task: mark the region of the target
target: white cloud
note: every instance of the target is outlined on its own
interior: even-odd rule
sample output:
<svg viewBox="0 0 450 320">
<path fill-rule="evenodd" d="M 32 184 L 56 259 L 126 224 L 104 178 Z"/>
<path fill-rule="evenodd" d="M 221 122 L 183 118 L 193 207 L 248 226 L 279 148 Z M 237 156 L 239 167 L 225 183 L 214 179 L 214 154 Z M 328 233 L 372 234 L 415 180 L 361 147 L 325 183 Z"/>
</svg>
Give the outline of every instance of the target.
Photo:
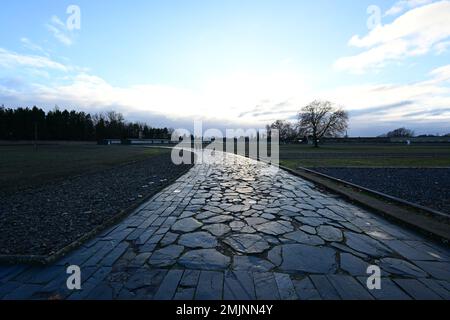
<svg viewBox="0 0 450 320">
<path fill-rule="evenodd" d="M 329 92 L 324 93 L 320 95 L 347 107 L 350 112 L 352 125 L 362 129 L 366 126 L 370 128 L 382 127 L 390 123 L 397 125 L 407 125 L 421 127 L 424 123 L 428 123 L 429 133 L 435 133 L 436 123 L 447 123 L 445 130 L 450 131 L 449 125 L 450 121 L 450 64 L 430 71 L 426 80 L 409 84 L 384 84 L 360 85 L 341 87 Z"/>
<path fill-rule="evenodd" d="M 29 39 L 25 37 L 22 37 L 20 40 L 24 48 L 28 49 L 29 50 L 37 52 L 46 56 L 49 56 L 48 52 L 45 50 L 40 46 Z"/>
<path fill-rule="evenodd" d="M 434 1 L 432 0 L 403 0 L 396 2 L 392 7 L 385 12 L 385 16 L 393 16 L 403 12 L 406 10 L 425 5 L 430 3 Z"/>
<path fill-rule="evenodd" d="M 436 83 L 448 81 L 450 80 L 450 65 L 446 65 L 435 69 L 431 71 L 429 75 L 433 78 L 433 82 Z"/>
<path fill-rule="evenodd" d="M 304 99 L 310 96 L 302 79 L 293 73 L 283 72 L 262 75 L 237 73 L 222 78 L 212 79 L 201 88 L 197 90 L 176 87 L 146 84 L 125 87 L 113 86 L 102 78 L 86 73 L 78 73 L 69 79 L 64 80 L 69 84 L 52 86 L 46 85 L 34 85 L 29 97 L 48 105 L 71 105 L 90 110 L 105 110 L 113 106 L 120 112 L 124 113 L 155 114 L 167 117 L 175 121 L 199 119 L 210 122 L 233 122 L 237 125 L 265 125 L 266 121 L 260 117 L 255 117 L 254 112 L 244 113 L 248 111 L 254 111 L 255 106 L 260 106 L 265 103 L 266 107 L 258 107 L 258 111 L 264 114 L 269 110 L 275 111 L 267 121 L 271 122 L 272 118 L 295 113 L 291 108 L 288 112 L 284 109 L 290 107 L 281 103 L 291 96 L 294 102 L 295 97 L 299 95 Z M 278 109 L 272 109 L 278 103 Z"/>
<path fill-rule="evenodd" d="M 50 23 L 46 24 L 46 27 L 53 35 L 58 41 L 67 46 L 71 46 L 73 43 L 73 34 L 67 28 L 66 24 L 65 24 L 56 16 L 52 16 Z"/>
<path fill-rule="evenodd" d="M 63 22 L 62 21 L 58 16 L 54 15 L 53 15 L 51 19 L 51 23 L 56 26 L 57 26 L 62 29 L 65 29 L 66 28 L 66 24 Z"/>
<path fill-rule="evenodd" d="M 435 50 L 437 55 L 440 55 L 446 53 L 450 47 L 450 41 L 442 41 L 444 42 L 437 43 L 434 47 Z"/>
<path fill-rule="evenodd" d="M 357 35 L 353 36 L 349 41 L 349 45 L 358 48 L 366 49 L 363 52 L 353 56 L 339 58 L 333 66 L 338 70 L 342 70 L 354 73 L 362 73 L 370 69 L 377 69 L 383 67 L 388 63 L 394 61 L 399 61 L 409 57 L 419 56 L 427 54 L 433 50 L 437 53 L 441 53 L 447 48 L 450 35 L 450 1 L 445 0 L 423 6 L 410 10 L 394 20 L 392 23 L 378 26 L 365 36 L 361 37 Z"/>
<path fill-rule="evenodd" d="M 20 54 L 0 48 L 0 66 L 5 68 L 28 67 L 42 69 L 49 69 L 63 71 L 67 71 L 70 69 L 68 67 L 58 62 L 54 61 L 47 57 L 38 55 L 28 55 Z"/>
<path fill-rule="evenodd" d="M 116 86 L 84 69 L 59 63 L 43 56 L 18 54 L 0 48 L 0 66 L 7 66 L 16 73 L 25 67 L 27 77 L 23 78 L 20 86 L 0 78 L 0 103 L 16 105 L 36 104 L 43 107 L 52 108 L 55 104 L 65 108 L 75 108 L 91 112 L 97 112 L 113 109 L 124 114 L 128 119 L 135 120 L 169 119 L 173 126 L 189 123 L 194 119 L 200 119 L 209 123 L 226 124 L 235 127 L 260 127 L 277 119 L 293 119 L 302 106 L 316 98 L 328 99 L 342 105 L 351 112 L 351 128 L 360 127 L 374 128 L 390 123 L 400 123 L 409 122 L 418 124 L 428 121 L 432 123 L 437 121 L 450 122 L 450 64 L 431 70 L 424 81 L 408 84 L 371 84 L 340 87 L 333 90 L 319 92 L 310 88 L 304 78 L 298 73 L 285 69 L 265 74 L 256 74 L 239 72 L 212 79 L 195 89 L 147 84 L 128 86 Z M 37 71 L 38 82 L 33 82 L 30 71 Z M 50 78 L 40 81 L 47 74 Z"/>
</svg>

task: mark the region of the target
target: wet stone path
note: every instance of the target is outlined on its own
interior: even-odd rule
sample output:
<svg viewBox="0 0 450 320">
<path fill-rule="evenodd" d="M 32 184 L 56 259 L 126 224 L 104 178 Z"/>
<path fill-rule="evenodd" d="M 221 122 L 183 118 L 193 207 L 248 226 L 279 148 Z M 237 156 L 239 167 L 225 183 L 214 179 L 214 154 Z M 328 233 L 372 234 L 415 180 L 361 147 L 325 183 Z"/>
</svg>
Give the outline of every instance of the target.
<svg viewBox="0 0 450 320">
<path fill-rule="evenodd" d="M 259 299 L 450 299 L 450 249 L 347 202 L 338 196 L 324 192 L 311 183 L 262 163 L 228 154 L 224 162 L 218 161 L 223 154 L 217 153 L 212 161 L 197 165 L 173 184 L 155 196 L 122 222 L 50 266 L 0 266 L 0 299 Z M 81 269 L 82 290 L 68 291 L 66 268 L 70 265 L 78 265 Z M 368 265 L 378 265 L 381 269 L 381 290 L 369 290 L 366 285 Z"/>
</svg>

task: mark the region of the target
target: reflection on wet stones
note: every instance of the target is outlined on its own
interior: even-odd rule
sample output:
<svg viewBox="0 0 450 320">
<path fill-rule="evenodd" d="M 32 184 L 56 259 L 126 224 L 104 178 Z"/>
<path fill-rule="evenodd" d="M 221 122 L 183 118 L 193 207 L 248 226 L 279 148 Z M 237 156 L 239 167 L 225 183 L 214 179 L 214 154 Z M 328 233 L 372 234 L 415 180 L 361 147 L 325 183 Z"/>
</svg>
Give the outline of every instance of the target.
<svg viewBox="0 0 450 320">
<path fill-rule="evenodd" d="M 326 225 L 322 225 L 317 228 L 318 235 L 323 239 L 326 241 L 334 242 L 338 242 L 342 241 L 343 237 L 342 233 L 340 230 L 335 227 Z"/>
<path fill-rule="evenodd" d="M 201 249 L 189 251 L 184 254 L 178 259 L 178 263 L 183 266 L 189 269 L 210 270 L 221 270 L 225 269 L 229 266 L 230 262 L 230 258 L 222 254 L 214 249 Z"/>
<path fill-rule="evenodd" d="M 179 220 L 173 224 L 171 228 L 175 231 L 186 232 L 190 232 L 195 230 L 201 227 L 203 225 L 199 221 L 193 218 L 187 218 Z"/>
<path fill-rule="evenodd" d="M 390 249 L 382 244 L 376 240 L 368 236 L 351 232 L 345 232 L 346 244 L 351 248 L 364 254 L 370 255 L 374 257 L 378 257 L 383 256 L 390 253 L 391 251 Z"/>
<path fill-rule="evenodd" d="M 318 247 L 300 244 L 287 244 L 285 245 L 277 246 L 270 250 L 268 256 L 269 260 L 276 265 L 282 270 L 291 273 L 300 273 L 304 272 L 315 273 L 330 273 L 335 271 L 336 267 L 336 253 L 334 250 L 327 247 Z"/>
<path fill-rule="evenodd" d="M 249 256 L 246 255 L 242 256 L 234 256 L 233 260 L 233 264 L 232 268 L 235 270 L 241 271 L 258 272 L 266 272 L 270 270 L 275 267 L 272 263 L 264 259 L 259 258 L 254 256 Z"/>
<path fill-rule="evenodd" d="M 273 221 L 262 224 L 253 227 L 257 230 L 264 233 L 274 235 L 280 235 L 294 230 L 292 224 L 286 221 Z"/>
<path fill-rule="evenodd" d="M 228 225 L 224 224 L 212 224 L 208 225 L 205 225 L 202 229 L 209 231 L 212 234 L 217 237 L 220 237 L 225 234 L 229 232 L 231 229 Z"/>
<path fill-rule="evenodd" d="M 404 260 L 392 258 L 384 258 L 380 260 L 380 268 L 385 271 L 391 273 L 399 275 L 406 277 L 416 278 L 420 277 L 422 278 L 427 277 L 427 274 L 422 270 L 416 266 Z"/>
<path fill-rule="evenodd" d="M 234 219 L 232 216 L 224 215 L 218 215 L 220 216 L 215 216 L 203 221 L 205 223 L 210 224 L 214 224 L 228 222 L 233 220 Z"/>
<path fill-rule="evenodd" d="M 184 247 L 179 245 L 173 245 L 160 249 L 154 252 L 148 261 L 150 265 L 161 267 L 173 265 L 176 261 L 176 260 L 184 250 Z"/>
<path fill-rule="evenodd" d="M 235 234 L 225 238 L 224 242 L 237 251 L 243 253 L 251 254 L 252 253 L 260 253 L 264 251 L 269 248 L 269 243 L 262 237 L 258 235 L 252 234 Z"/>
<path fill-rule="evenodd" d="M 284 238 L 295 241 L 295 242 L 317 246 L 318 245 L 322 245 L 325 243 L 322 239 L 317 236 L 308 234 L 302 231 L 293 231 L 295 232 L 288 233 L 282 236 L 284 237 Z"/>
<path fill-rule="evenodd" d="M 180 239 L 178 241 L 179 244 L 190 248 L 213 248 L 217 246 L 217 242 L 216 238 L 209 233 L 207 232 L 195 232 L 193 233 L 188 233 L 181 235 Z"/>
</svg>

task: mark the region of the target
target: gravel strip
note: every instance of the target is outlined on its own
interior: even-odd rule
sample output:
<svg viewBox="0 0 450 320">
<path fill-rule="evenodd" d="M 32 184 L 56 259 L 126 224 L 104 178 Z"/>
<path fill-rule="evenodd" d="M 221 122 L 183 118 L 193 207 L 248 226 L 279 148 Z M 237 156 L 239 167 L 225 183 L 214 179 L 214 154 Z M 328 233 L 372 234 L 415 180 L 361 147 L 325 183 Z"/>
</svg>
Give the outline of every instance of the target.
<svg viewBox="0 0 450 320">
<path fill-rule="evenodd" d="M 444 168 L 313 168 L 313 170 L 368 188 L 390 195 L 446 213 L 450 213 L 450 169 Z"/>
<path fill-rule="evenodd" d="M 129 164 L 117 166 L 100 171 L 71 178 L 13 194 L 0 193 L 0 254 L 13 255 L 48 255 L 64 247 L 105 222 L 116 215 L 122 210 L 139 203 L 141 199 L 156 193 L 165 187 L 188 170 L 192 166 L 188 165 L 175 166 L 170 159 L 170 152 Z"/>
</svg>

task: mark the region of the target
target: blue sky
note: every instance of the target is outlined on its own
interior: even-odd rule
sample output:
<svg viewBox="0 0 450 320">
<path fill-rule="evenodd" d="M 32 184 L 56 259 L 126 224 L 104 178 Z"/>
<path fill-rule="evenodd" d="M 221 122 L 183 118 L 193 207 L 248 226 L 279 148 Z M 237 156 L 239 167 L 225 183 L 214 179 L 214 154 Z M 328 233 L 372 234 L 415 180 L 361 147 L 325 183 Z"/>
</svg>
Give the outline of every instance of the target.
<svg viewBox="0 0 450 320">
<path fill-rule="evenodd" d="M 363 0 L 275 1 L 260 0 L 220 1 L 132 1 L 105 0 L 87 1 L 50 1 L 3 1 L 0 13 L 0 103 L 9 107 L 35 105 L 48 109 L 58 106 L 94 112 L 114 109 L 123 113 L 129 120 L 144 120 L 155 126 L 190 127 L 194 118 L 204 120 L 209 127 L 258 127 L 277 119 L 294 119 L 301 107 L 313 99 L 328 99 L 346 108 L 351 114 L 350 135 L 376 135 L 398 126 L 407 126 L 419 132 L 450 133 L 450 2 L 446 0 L 367 1 Z M 80 30 L 69 30 L 66 21 L 71 15 L 65 12 L 70 4 L 80 8 Z M 379 24 L 368 26 L 368 19 L 376 18 L 379 11 Z M 371 5 L 375 5 L 375 11 L 366 12 Z"/>
</svg>

